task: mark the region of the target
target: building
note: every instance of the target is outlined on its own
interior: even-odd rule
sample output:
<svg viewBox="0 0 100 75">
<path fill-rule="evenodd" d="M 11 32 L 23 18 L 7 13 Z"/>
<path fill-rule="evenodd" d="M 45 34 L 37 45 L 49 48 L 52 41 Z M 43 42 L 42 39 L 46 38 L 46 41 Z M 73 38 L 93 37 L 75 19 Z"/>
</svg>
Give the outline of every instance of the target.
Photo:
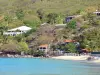
<svg viewBox="0 0 100 75">
<path fill-rule="evenodd" d="M 65 21 L 66 23 L 71 21 L 74 17 L 75 16 L 69 16 L 65 18 Z"/>
<path fill-rule="evenodd" d="M 44 51 L 46 54 L 50 49 L 50 45 L 46 44 L 41 45 L 39 46 L 39 50 Z"/>
<path fill-rule="evenodd" d="M 94 12 L 92 12 L 98 16 L 100 16 L 100 12 L 97 10 Z"/>
<path fill-rule="evenodd" d="M 32 29 L 32 28 L 26 26 L 23 26 L 16 28 L 8 30 L 9 31 L 2 33 L 5 35 L 16 36 L 16 35 L 25 33 Z"/>
<path fill-rule="evenodd" d="M 82 17 L 82 15 L 74 15 L 72 16 L 67 16 L 65 19 L 65 23 L 67 23 L 71 21 L 72 19 Z"/>
</svg>

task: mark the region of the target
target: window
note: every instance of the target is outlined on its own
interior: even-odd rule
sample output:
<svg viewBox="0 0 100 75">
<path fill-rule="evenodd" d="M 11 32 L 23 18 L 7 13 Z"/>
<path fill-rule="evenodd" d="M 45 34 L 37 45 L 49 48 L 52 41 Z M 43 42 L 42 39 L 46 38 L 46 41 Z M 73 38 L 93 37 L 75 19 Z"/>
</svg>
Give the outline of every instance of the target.
<svg viewBox="0 0 100 75">
<path fill-rule="evenodd" d="M 44 46 L 43 49 L 46 49 Z"/>
<path fill-rule="evenodd" d="M 42 49 L 42 47 L 39 48 Z"/>
</svg>

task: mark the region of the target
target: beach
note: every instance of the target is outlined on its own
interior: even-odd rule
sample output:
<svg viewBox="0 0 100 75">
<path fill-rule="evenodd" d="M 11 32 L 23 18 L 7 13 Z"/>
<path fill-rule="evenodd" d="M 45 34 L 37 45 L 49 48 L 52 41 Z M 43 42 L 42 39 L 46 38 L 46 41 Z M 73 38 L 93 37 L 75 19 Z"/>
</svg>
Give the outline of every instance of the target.
<svg viewBox="0 0 100 75">
<path fill-rule="evenodd" d="M 63 56 L 51 57 L 54 59 L 67 60 L 73 60 L 82 61 L 86 61 L 88 57 L 89 58 L 91 56 L 88 55 L 85 55 L 81 56 Z M 91 60 L 88 62 L 99 63 L 100 63 L 100 57 L 99 59 Z"/>
<path fill-rule="evenodd" d="M 69 60 L 85 60 L 90 56 L 87 55 L 85 56 L 61 56 L 53 57 L 51 58 L 56 59 Z"/>
</svg>

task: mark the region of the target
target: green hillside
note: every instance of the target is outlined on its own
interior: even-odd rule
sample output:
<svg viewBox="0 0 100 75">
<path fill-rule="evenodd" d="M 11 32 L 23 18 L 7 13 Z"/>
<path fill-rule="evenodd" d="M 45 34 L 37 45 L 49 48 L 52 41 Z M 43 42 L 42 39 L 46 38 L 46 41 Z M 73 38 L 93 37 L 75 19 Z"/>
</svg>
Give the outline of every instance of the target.
<svg viewBox="0 0 100 75">
<path fill-rule="evenodd" d="M 44 9 L 42 10 L 46 11 L 46 13 L 50 12 L 65 13 L 70 12 L 74 12 L 78 10 L 87 8 L 89 6 L 98 6 L 96 5 L 100 4 L 100 1 L 98 0 L 0 0 L 0 13 L 10 13 L 8 12 L 13 13 L 18 9 L 22 9 L 27 12 L 29 11 L 33 11 L 34 12 L 39 9 Z"/>
<path fill-rule="evenodd" d="M 26 54 L 31 54 L 32 52 L 30 51 L 34 50 L 38 50 L 37 49 L 40 44 L 50 44 L 50 43 L 54 44 L 62 41 L 65 39 L 71 39 L 76 40 L 81 43 L 80 44 L 81 48 L 87 48 L 90 50 L 99 50 L 100 48 L 100 42 L 96 42 L 99 40 L 100 40 L 100 34 L 99 30 L 100 26 L 100 17 L 92 13 L 97 10 L 100 11 L 100 0 L 0 0 L 0 50 L 3 51 L 13 51 L 18 52 L 25 51 Z M 29 32 L 25 34 L 16 36 L 15 37 L 9 36 L 5 36 L 4 37 L 3 32 L 16 27 L 22 26 L 23 24 L 32 28 L 32 31 Z M 73 19 L 68 23 L 66 23 L 66 27 L 60 29 L 55 27 L 54 25 L 57 24 L 65 23 L 65 17 L 71 15 L 79 15 L 81 16 L 74 19 Z M 47 22 L 48 24 L 44 26 L 40 26 L 41 23 L 45 23 L 43 22 Z M 73 44 L 68 46 L 68 48 L 72 48 L 69 46 L 73 46 Z M 54 49 L 58 47 L 53 46 Z M 93 35 L 90 34 L 93 33 Z M 65 49 L 67 48 L 66 46 Z M 74 47 L 75 49 L 75 46 Z M 34 52 L 33 53 L 34 55 Z"/>
<path fill-rule="evenodd" d="M 42 10 L 40 11 L 43 12 L 43 15 L 46 15 L 50 13 L 57 13 L 63 15 L 65 17 L 67 15 L 78 14 L 82 11 L 90 11 L 88 10 L 95 11 L 97 9 L 100 3 L 100 1 L 98 0 L 0 0 L 0 15 L 5 17 L 10 19 L 8 20 L 10 21 L 9 24 L 4 23 L 6 22 L 2 23 L 5 25 L 9 25 L 9 28 L 12 28 L 17 27 L 23 24 L 23 21 L 32 20 L 39 21 L 39 18 L 37 12 L 38 10 Z M 20 15 L 20 10 L 22 11 L 22 15 L 24 15 L 23 19 L 20 22 L 20 20 L 16 18 L 16 12 L 19 12 L 19 17 Z"/>
</svg>

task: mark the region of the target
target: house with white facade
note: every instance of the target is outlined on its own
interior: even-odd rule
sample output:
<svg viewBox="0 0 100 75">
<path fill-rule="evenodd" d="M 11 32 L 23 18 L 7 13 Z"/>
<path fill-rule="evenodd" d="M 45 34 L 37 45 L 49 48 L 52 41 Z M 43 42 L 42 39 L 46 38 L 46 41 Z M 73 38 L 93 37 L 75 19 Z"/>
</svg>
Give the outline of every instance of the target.
<svg viewBox="0 0 100 75">
<path fill-rule="evenodd" d="M 100 11 L 97 10 L 94 12 L 92 12 L 98 16 L 100 16 Z"/>
<path fill-rule="evenodd" d="M 50 49 L 50 45 L 48 44 L 42 44 L 44 45 L 40 45 L 39 48 L 40 51 L 44 51 L 46 54 Z"/>
<path fill-rule="evenodd" d="M 11 29 L 3 33 L 5 35 L 16 36 L 16 35 L 25 33 L 32 29 L 32 28 L 26 26 L 22 26 L 17 28 Z"/>
</svg>

